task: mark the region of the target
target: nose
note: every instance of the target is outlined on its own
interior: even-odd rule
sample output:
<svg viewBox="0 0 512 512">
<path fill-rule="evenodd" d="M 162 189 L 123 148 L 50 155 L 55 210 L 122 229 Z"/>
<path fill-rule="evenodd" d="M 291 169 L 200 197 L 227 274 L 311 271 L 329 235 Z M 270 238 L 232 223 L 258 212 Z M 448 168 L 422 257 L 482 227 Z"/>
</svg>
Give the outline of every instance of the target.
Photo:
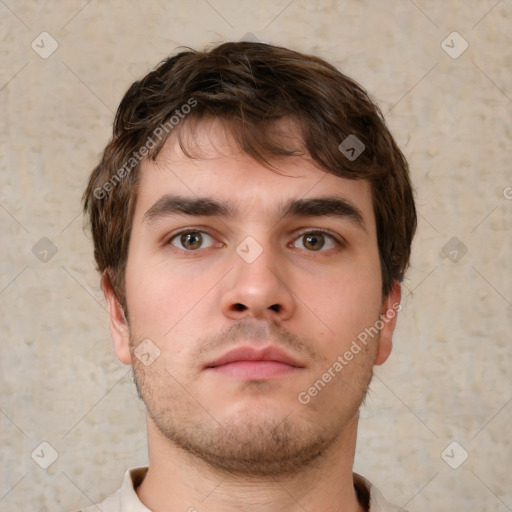
<svg viewBox="0 0 512 512">
<path fill-rule="evenodd" d="M 238 252 L 233 251 L 232 260 L 232 269 L 223 281 L 221 304 L 223 314 L 230 319 L 237 320 L 248 317 L 263 319 L 268 321 L 275 320 L 283 321 L 293 316 L 296 305 L 288 277 L 289 271 L 286 267 L 286 262 L 283 255 L 279 255 L 268 245 L 264 248 L 260 245 L 256 245 L 254 241 L 245 246 L 246 249 L 251 249 L 244 254 L 244 248 L 242 243 Z M 250 253 L 256 251 L 261 252 L 253 261 Z"/>
</svg>

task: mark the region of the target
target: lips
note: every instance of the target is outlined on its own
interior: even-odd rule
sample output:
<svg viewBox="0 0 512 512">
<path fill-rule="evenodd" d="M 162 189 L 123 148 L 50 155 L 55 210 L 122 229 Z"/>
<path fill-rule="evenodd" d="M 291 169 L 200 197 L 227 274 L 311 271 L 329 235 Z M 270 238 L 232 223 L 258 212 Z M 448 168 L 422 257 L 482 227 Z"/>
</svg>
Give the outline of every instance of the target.
<svg viewBox="0 0 512 512">
<path fill-rule="evenodd" d="M 239 362 L 263 362 L 263 361 L 279 363 L 287 365 L 291 367 L 302 368 L 305 366 L 281 349 L 274 346 L 270 346 L 263 348 L 256 348 L 248 346 L 244 346 L 242 347 L 238 347 L 229 351 L 217 359 L 206 365 L 205 368 L 215 368 Z"/>
<path fill-rule="evenodd" d="M 204 367 L 205 371 L 218 376 L 247 381 L 262 381 L 271 379 L 283 378 L 301 370 L 305 366 L 293 357 L 282 350 L 274 346 L 269 346 L 262 348 L 258 348 L 251 346 L 242 346 L 229 351 L 217 359 L 208 364 Z"/>
</svg>

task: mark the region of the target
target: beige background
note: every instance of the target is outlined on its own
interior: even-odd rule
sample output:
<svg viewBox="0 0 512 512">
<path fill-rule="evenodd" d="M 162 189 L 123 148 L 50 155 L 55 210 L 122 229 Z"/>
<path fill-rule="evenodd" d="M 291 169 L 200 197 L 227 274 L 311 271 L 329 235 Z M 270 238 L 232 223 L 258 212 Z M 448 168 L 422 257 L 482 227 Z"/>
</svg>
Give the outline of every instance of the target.
<svg viewBox="0 0 512 512">
<path fill-rule="evenodd" d="M 366 86 L 380 105 L 392 130 L 410 162 L 419 213 L 419 224 L 394 351 L 389 361 L 377 370 L 361 420 L 355 468 L 379 486 L 389 500 L 412 511 L 512 511 L 511 450 L 512 210 L 512 2 L 508 0 L 435 1 L 284 0 L 255 2 L 230 0 L 156 1 L 0 1 L 1 58 L 0 81 L 0 212 L 2 252 L 0 285 L 1 329 L 0 433 L 1 437 L 0 510 L 64 511 L 96 502 L 119 487 L 126 468 L 147 463 L 144 405 L 138 400 L 128 367 L 115 360 L 108 330 L 108 319 L 94 267 L 90 234 L 82 230 L 80 199 L 87 178 L 110 135 L 114 112 L 126 88 L 181 44 L 200 49 L 210 43 L 242 39 L 250 31 L 257 39 L 324 56 Z M 38 464 L 49 461 L 53 450 L 41 442 L 49 443 L 59 456 L 46 470 Z M 449 34 L 456 30 L 470 46 L 456 59 L 465 41 Z M 50 35 L 59 45 L 48 57 L 53 44 Z"/>
</svg>

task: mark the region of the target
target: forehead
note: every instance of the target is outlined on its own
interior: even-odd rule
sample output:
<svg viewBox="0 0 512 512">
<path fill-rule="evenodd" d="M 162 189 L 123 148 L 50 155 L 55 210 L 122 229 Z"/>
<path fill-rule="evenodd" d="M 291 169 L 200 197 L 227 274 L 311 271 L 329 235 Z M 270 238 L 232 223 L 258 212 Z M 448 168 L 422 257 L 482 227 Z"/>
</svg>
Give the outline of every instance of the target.
<svg viewBox="0 0 512 512">
<path fill-rule="evenodd" d="M 187 154 L 183 153 L 178 136 L 169 137 L 155 161 L 145 160 L 141 165 L 137 204 L 135 216 L 141 220 L 145 212 L 165 194 L 194 198 L 202 197 L 217 199 L 233 206 L 233 212 L 247 216 L 274 215 L 281 211 L 283 205 L 291 200 L 300 198 L 336 196 L 349 200 L 361 210 L 366 223 L 373 224 L 373 213 L 370 184 L 365 180 L 353 180 L 337 176 L 321 168 L 307 156 L 291 156 L 270 159 L 277 172 L 256 161 L 240 149 L 234 140 L 228 127 L 216 118 L 199 122 L 190 129 L 185 125 L 179 133 Z M 302 149 L 302 141 L 296 125 L 291 120 L 281 120 L 278 132 L 288 147 Z"/>
</svg>

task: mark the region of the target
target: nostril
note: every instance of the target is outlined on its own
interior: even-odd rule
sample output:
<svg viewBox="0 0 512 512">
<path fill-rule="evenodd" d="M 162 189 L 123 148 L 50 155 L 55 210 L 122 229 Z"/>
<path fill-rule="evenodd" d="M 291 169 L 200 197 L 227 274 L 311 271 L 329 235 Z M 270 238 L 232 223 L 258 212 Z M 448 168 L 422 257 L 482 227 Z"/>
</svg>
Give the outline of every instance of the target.
<svg viewBox="0 0 512 512">
<path fill-rule="evenodd" d="M 239 312 L 249 309 L 247 306 L 241 303 L 235 303 L 232 307 L 233 310 Z M 280 304 L 275 304 L 267 308 L 273 311 L 278 313 L 281 311 L 282 307 Z"/>
</svg>

